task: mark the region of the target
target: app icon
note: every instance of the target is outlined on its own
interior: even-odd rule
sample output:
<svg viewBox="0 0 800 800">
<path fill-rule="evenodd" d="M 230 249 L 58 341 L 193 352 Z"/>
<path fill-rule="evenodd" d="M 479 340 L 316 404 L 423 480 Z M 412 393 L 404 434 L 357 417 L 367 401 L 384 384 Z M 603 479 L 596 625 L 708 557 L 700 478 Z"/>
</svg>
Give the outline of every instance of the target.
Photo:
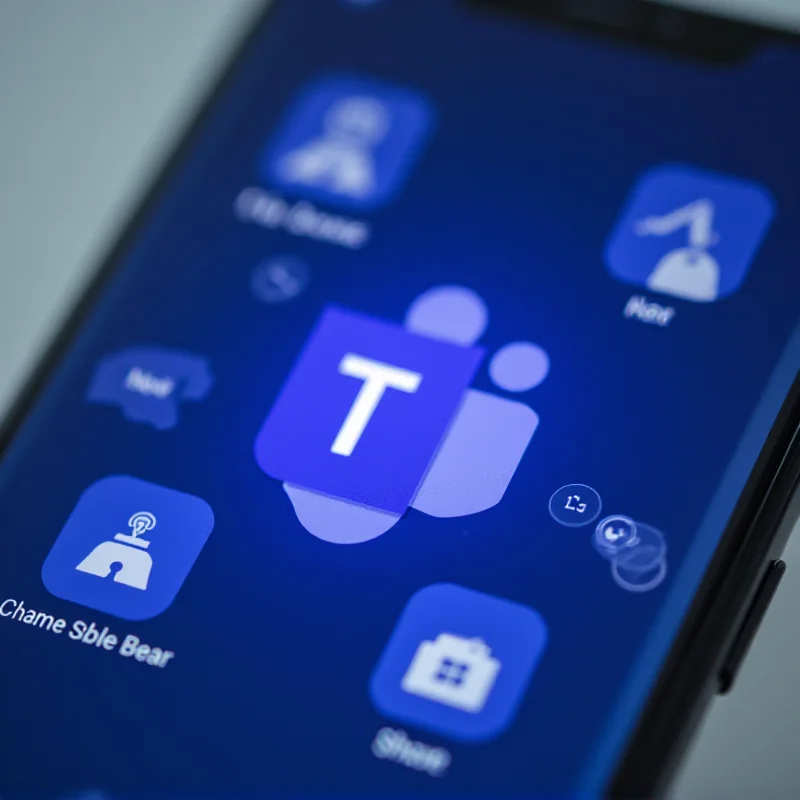
<svg viewBox="0 0 800 800">
<path fill-rule="evenodd" d="M 454 739 L 469 741 L 485 741 L 500 735 L 511 723 L 547 644 L 547 626 L 537 611 L 522 605 L 451 584 L 437 584 L 421 590 L 409 601 L 373 674 L 370 687 L 373 701 L 380 712 L 391 718 L 437 732 Z"/>
<path fill-rule="evenodd" d="M 58 597 L 130 620 L 148 619 L 164 611 L 173 601 L 213 529 L 214 519 L 212 510 L 203 499 L 127 476 L 112 476 L 96 482 L 81 497 L 44 562 L 42 576 L 46 588 Z"/>
<path fill-rule="evenodd" d="M 370 209 L 386 203 L 398 192 L 419 153 L 431 123 L 431 111 L 426 99 L 414 91 L 359 78 L 325 78 L 309 85 L 295 101 L 273 140 L 263 154 L 260 167 L 264 179 L 288 191 L 323 202 L 355 209 Z"/>
<path fill-rule="evenodd" d="M 604 554 L 608 553 L 615 554 L 621 550 L 626 549 L 638 543 L 637 527 L 634 521 L 628 517 L 620 515 L 615 515 L 606 518 L 599 523 L 595 531 L 595 546 Z"/>
<path fill-rule="evenodd" d="M 658 167 L 645 174 L 636 187 L 607 247 L 606 260 L 611 273 L 625 282 L 645 287 L 653 291 L 697 302 L 711 302 L 730 295 L 741 286 L 772 220 L 774 208 L 770 193 L 759 184 L 734 177 L 704 171 L 688 166 L 671 165 Z"/>
<path fill-rule="evenodd" d="M 599 494 L 591 487 L 584 484 L 569 484 L 562 487 L 553 494 L 549 500 L 548 507 L 550 514 L 555 521 L 567 527 L 578 527 L 589 524 L 599 516 L 602 508 L 602 501 Z"/>
<path fill-rule="evenodd" d="M 180 403 L 204 400 L 215 380 L 205 359 L 177 350 L 153 347 L 137 347 L 125 350 L 103 360 L 98 366 L 87 394 L 87 400 L 91 403 L 118 405 L 126 419 L 150 425 L 160 430 L 170 429 L 178 425 Z"/>
<path fill-rule="evenodd" d="M 342 545 L 371 540 L 392 528 L 409 506 L 436 517 L 459 517 L 484 511 L 500 502 L 538 425 L 538 415 L 525 403 L 468 388 L 485 355 L 475 343 L 486 327 L 488 314 L 481 298 L 464 287 L 446 286 L 427 291 L 413 303 L 402 326 L 336 307 L 325 310 L 256 439 L 255 456 L 264 472 L 282 481 L 302 525 L 318 538 Z M 510 392 L 522 392 L 537 386 L 547 375 L 550 360 L 540 346 L 518 341 L 501 348 L 490 361 L 489 372 L 494 384 Z"/>
<path fill-rule="evenodd" d="M 622 515 L 615 515 L 604 519 L 597 525 L 593 537 L 593 544 L 598 553 L 611 562 L 611 575 L 619 587 L 634 593 L 643 593 L 653 590 L 662 584 L 668 573 L 666 538 L 663 533 L 650 526 Z"/>
</svg>

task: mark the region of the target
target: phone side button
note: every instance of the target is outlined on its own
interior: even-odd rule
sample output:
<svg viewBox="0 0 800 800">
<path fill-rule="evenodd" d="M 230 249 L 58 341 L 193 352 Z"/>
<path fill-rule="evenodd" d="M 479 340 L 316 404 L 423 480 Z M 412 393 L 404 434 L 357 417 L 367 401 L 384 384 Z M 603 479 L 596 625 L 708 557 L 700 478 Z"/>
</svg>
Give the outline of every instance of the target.
<svg viewBox="0 0 800 800">
<path fill-rule="evenodd" d="M 731 690 L 743 662 L 786 570 L 786 563 L 780 560 L 773 563 L 765 576 L 738 634 L 735 639 L 725 663 L 720 673 L 718 694 L 726 694 Z"/>
</svg>

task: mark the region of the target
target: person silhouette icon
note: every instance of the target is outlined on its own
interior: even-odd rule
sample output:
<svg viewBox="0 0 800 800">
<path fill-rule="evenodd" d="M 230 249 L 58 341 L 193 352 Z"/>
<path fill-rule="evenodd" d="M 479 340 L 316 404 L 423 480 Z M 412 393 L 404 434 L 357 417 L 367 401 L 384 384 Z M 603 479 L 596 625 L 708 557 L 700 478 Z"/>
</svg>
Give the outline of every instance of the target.
<svg viewBox="0 0 800 800">
<path fill-rule="evenodd" d="M 409 506 L 433 517 L 459 517 L 478 513 L 500 503 L 538 426 L 539 417 L 527 404 L 498 395 L 470 388 L 465 391 L 458 409 Z M 285 482 L 284 487 L 303 526 L 312 534 L 326 541 L 342 544 L 352 544 L 367 541 L 385 533 L 399 521 L 401 515 L 357 504 Z M 488 315 L 484 302 L 475 292 L 461 286 L 440 286 L 423 293 L 410 306 L 403 326 L 415 335 L 468 347 L 478 341 L 487 327 Z M 546 379 L 550 366 L 548 356 L 542 348 L 530 342 L 514 342 L 501 348 L 489 362 L 489 377 L 500 389 L 515 394 L 532 389 Z"/>
<path fill-rule="evenodd" d="M 539 423 L 538 415 L 524 403 L 474 389 L 468 389 L 454 420 L 410 507 L 436 517 L 457 517 L 481 512 L 500 502 Z M 460 287 L 437 287 L 418 298 L 409 310 L 405 326 L 416 333 L 465 345 L 474 344 L 484 332 L 488 317 L 483 301 L 475 294 Z M 549 373 L 549 360 L 545 351 L 533 343 L 517 342 L 506 345 L 495 354 L 489 365 L 490 379 L 500 388 L 513 393 L 526 391 L 540 384 Z"/>
<path fill-rule="evenodd" d="M 371 196 L 375 190 L 376 180 L 373 150 L 386 137 L 391 121 L 389 110 L 379 100 L 366 96 L 348 96 L 334 102 L 324 116 L 322 134 L 286 154 L 277 165 L 278 172 L 285 183 L 322 188 L 335 194 L 361 199 Z"/>
</svg>

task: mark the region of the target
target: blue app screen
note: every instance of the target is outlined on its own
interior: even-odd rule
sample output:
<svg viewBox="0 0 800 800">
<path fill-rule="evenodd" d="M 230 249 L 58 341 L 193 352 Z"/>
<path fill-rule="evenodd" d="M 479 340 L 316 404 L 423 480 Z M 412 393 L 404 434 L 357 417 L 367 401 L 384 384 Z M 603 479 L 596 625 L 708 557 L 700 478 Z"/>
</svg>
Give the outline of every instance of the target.
<svg viewBox="0 0 800 800">
<path fill-rule="evenodd" d="M 80 789 L 110 797 L 501 797 L 605 797 L 800 365 L 800 236 L 800 105 L 773 99 L 797 97 L 800 48 L 768 38 L 740 57 L 715 61 L 496 13 L 494 5 L 467 2 L 276 0 L 167 178 L 126 240 L 0 459 L 0 643 L 5 659 L 0 704 L 14 743 L 0 758 L 0 795 L 60 798 Z"/>
</svg>

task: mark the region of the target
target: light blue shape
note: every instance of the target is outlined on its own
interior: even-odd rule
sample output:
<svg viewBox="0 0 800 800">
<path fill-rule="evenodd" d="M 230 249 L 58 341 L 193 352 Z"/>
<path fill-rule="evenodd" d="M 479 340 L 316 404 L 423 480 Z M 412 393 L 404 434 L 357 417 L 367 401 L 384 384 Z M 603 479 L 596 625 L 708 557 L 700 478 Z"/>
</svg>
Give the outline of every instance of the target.
<svg viewBox="0 0 800 800">
<path fill-rule="evenodd" d="M 488 312 L 482 298 L 470 289 L 454 285 L 435 287 L 425 292 L 412 302 L 405 319 L 405 327 L 416 334 L 465 346 L 472 346 L 483 335 L 488 323 Z"/>
<path fill-rule="evenodd" d="M 449 431 L 410 506 L 434 517 L 458 517 L 481 512 L 500 502 L 526 450 L 539 422 L 538 416 L 528 405 L 471 389 L 466 394 Z"/>
<path fill-rule="evenodd" d="M 503 347 L 495 354 L 490 363 L 489 370 L 491 379 L 498 387 L 510 392 L 520 392 L 530 390 L 543 382 L 549 373 L 550 363 L 547 353 L 539 346 L 529 342 L 514 342 Z"/>
<path fill-rule="evenodd" d="M 359 544 L 378 537 L 393 527 L 402 516 L 335 498 L 284 482 L 284 489 L 291 501 L 299 521 L 308 532 L 322 540 L 337 544 Z"/>
</svg>

